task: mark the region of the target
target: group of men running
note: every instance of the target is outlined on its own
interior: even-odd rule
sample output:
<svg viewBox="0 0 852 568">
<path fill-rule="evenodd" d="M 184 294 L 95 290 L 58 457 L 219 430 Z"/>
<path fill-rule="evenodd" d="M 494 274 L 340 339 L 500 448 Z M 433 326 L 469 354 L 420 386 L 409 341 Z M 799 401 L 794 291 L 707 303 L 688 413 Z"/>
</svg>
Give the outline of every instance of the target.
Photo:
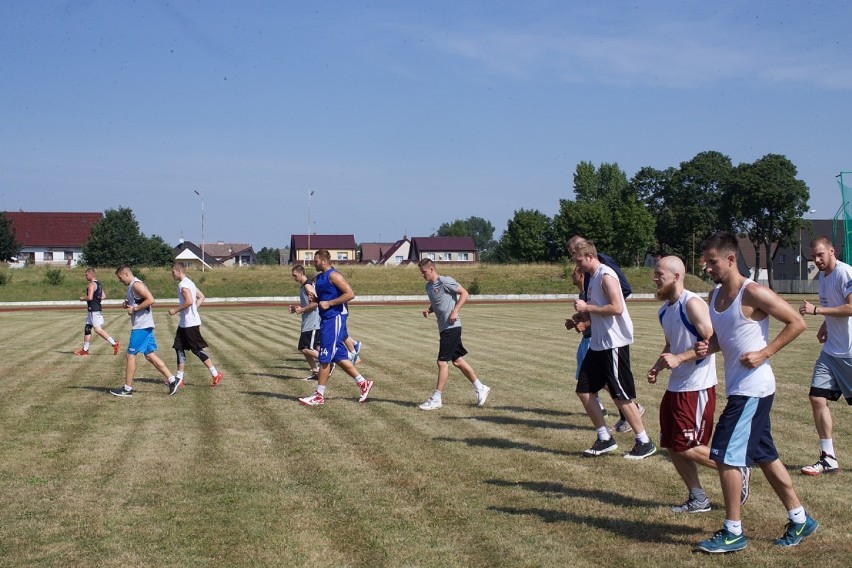
<svg viewBox="0 0 852 568">
<path fill-rule="evenodd" d="M 780 460 L 771 434 L 770 417 L 776 382 L 769 359 L 806 329 L 803 315 L 825 317 L 816 337 L 824 345 L 814 368 L 809 396 L 820 443 L 820 458 L 801 472 L 812 476 L 840 471 L 832 441 L 832 418 L 827 402 L 843 398 L 852 406 L 852 267 L 837 259 L 831 241 L 821 236 L 809 244 L 819 274 L 819 305 L 803 301 L 798 312 L 770 289 L 742 276 L 737 265 L 738 240 L 728 232 L 716 232 L 700 244 L 707 274 L 717 285 L 706 302 L 684 287 L 686 272 L 682 260 L 672 255 L 658 259 L 653 278 L 661 304 L 658 315 L 666 339 L 662 352 L 647 374 L 648 383 L 655 384 L 662 370 L 671 372 L 660 407 L 660 445 L 669 450 L 670 460 L 689 491 L 685 503 L 671 507 L 675 513 L 701 513 L 712 509 L 699 478 L 697 464 L 718 470 L 725 510 L 723 527 L 696 547 L 711 554 L 741 550 L 747 545 L 740 513 L 748 497 L 751 466 L 758 465 L 787 511 L 788 523 L 776 546 L 795 546 L 819 527 L 800 502 L 787 469 Z M 575 282 L 581 290 L 566 328 L 585 332 L 578 351 L 577 394 L 596 431 L 597 439 L 583 455 L 591 457 L 607 454 L 618 447 L 609 430 L 597 393 L 606 389 L 620 412 L 625 431 L 634 431 L 635 444 L 624 458 L 641 461 L 658 451 L 646 432 L 630 366 L 629 347 L 633 342 L 633 326 L 625 300 L 631 290 L 615 261 L 599 252 L 591 241 L 578 236 L 567 242 L 568 251 L 577 266 Z M 300 303 L 289 308 L 303 318 L 298 347 L 309 364 L 317 386 L 311 395 L 298 399 L 305 406 L 323 406 L 329 376 L 337 366 L 357 382 L 360 403 L 366 401 L 374 384 L 356 369 L 361 344 L 349 338 L 347 327 L 348 303 L 356 296 L 343 275 L 332 267 L 329 250 L 319 250 L 314 257 L 315 279 L 308 278 L 302 265 L 293 266 L 292 276 L 300 285 Z M 156 353 L 151 293 L 127 265 L 117 268 L 116 275 L 128 288 L 123 306 L 132 320 L 124 386 L 108 391 L 115 396 L 132 397 L 137 353 L 142 353 L 166 378 L 169 396 L 176 393 L 183 380 L 187 348 L 208 367 L 214 387 L 223 379 L 206 352 L 198 309 L 205 297 L 187 276 L 181 263 L 172 266 L 180 303 L 168 313 L 181 316 L 173 346 L 177 353 L 178 373 L 174 376 Z M 418 264 L 430 302 L 423 315 L 436 314 L 439 328 L 438 378 L 435 391 L 419 408 L 426 411 L 440 409 L 450 361 L 473 384 L 477 406 L 484 406 L 491 389 L 480 381 L 465 357 L 459 312 L 470 294 L 455 279 L 438 275 L 434 262 L 426 258 Z M 108 341 L 117 355 L 120 345 L 102 329 L 101 300 L 105 297 L 92 269 L 86 270 L 88 315 L 83 348 L 74 353 L 87 356 L 92 330 Z M 714 427 L 717 376 L 714 356 L 719 351 L 724 357 L 726 406 Z M 773 339 L 768 334 L 770 316 L 784 325 Z"/>
</svg>

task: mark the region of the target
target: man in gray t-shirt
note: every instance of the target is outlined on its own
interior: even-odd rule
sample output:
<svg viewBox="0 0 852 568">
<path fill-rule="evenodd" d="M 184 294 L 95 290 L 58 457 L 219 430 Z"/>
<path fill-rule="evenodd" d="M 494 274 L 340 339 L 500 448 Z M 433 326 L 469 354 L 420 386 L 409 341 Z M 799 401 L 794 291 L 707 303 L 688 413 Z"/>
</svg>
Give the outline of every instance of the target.
<svg viewBox="0 0 852 568">
<path fill-rule="evenodd" d="M 301 315 L 301 331 L 297 348 L 303 355 L 311 370 L 311 375 L 303 380 L 317 380 L 319 371 L 318 352 L 320 341 L 320 319 L 317 303 L 312 301 L 310 296 L 313 290 L 305 271 L 304 266 L 297 264 L 292 269 L 291 274 L 293 278 L 300 286 L 299 293 L 300 305 L 291 305 L 289 309 L 290 313 Z"/>
<path fill-rule="evenodd" d="M 431 313 L 436 314 L 440 338 L 440 345 L 437 359 L 438 376 L 436 389 L 430 398 L 418 407 L 422 410 L 436 410 L 442 407 L 442 393 L 448 377 L 450 360 L 457 367 L 473 385 L 477 395 L 477 406 L 483 406 L 491 389 L 479 381 L 474 370 L 463 358 L 468 353 L 461 342 L 461 325 L 459 311 L 470 295 L 455 279 L 437 274 L 434 263 L 431 259 L 423 259 L 418 264 L 422 276 L 426 282 L 426 292 L 431 305 L 422 312 L 425 318 Z"/>
</svg>

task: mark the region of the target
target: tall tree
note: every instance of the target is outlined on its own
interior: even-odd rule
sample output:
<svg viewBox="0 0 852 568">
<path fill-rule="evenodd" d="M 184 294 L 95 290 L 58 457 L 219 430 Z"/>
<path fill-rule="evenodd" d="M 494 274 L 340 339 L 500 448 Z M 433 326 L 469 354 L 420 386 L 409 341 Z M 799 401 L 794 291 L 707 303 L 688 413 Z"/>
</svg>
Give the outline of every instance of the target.
<svg viewBox="0 0 852 568">
<path fill-rule="evenodd" d="M 273 247 L 262 247 L 257 253 L 257 262 L 262 265 L 276 265 L 280 264 L 280 254 L 278 249 Z"/>
<path fill-rule="evenodd" d="M 559 244 L 559 256 L 566 254 L 562 246 L 571 235 L 579 234 L 593 241 L 598 247 L 614 257 L 623 265 L 635 266 L 640 263 L 654 242 L 655 219 L 645 208 L 636 191 L 628 182 L 626 175 L 617 164 L 604 163 L 598 168 L 588 162 L 581 162 L 577 167 L 574 177 L 575 200 L 560 200 L 560 211 L 553 220 L 553 237 Z"/>
<path fill-rule="evenodd" d="M 682 162 L 677 169 L 656 170 L 652 168 L 641 168 L 630 182 L 634 192 L 656 220 L 655 236 L 658 252 L 662 254 L 674 254 L 686 260 L 688 266 L 694 266 L 697 247 L 701 240 L 720 226 L 719 213 L 722 190 L 732 170 L 730 159 L 719 152 L 708 151 L 697 154 L 691 161 Z"/>
<path fill-rule="evenodd" d="M 171 263 L 174 258 L 173 249 L 162 240 L 157 234 L 149 239 L 140 230 L 139 225 L 131 209 L 127 208 L 118 209 L 108 209 L 101 220 L 92 227 L 90 238 L 83 248 L 83 258 L 86 263 L 93 266 L 115 266 L 120 264 L 161 266 Z"/>
<path fill-rule="evenodd" d="M 502 236 L 498 248 L 497 259 L 506 262 L 545 262 L 553 260 L 555 253 L 552 233 L 551 218 L 537 210 L 526 210 L 522 209 L 515 211 L 513 218 L 508 221 L 506 230 Z"/>
<path fill-rule="evenodd" d="M 450 223 L 444 223 L 437 229 L 437 235 L 442 237 L 459 236 L 464 236 L 471 237 L 473 240 L 478 252 L 483 253 L 497 244 L 493 239 L 495 228 L 490 222 L 480 217 L 472 216 L 464 220 L 458 219 Z"/>
<path fill-rule="evenodd" d="M 747 237 L 755 248 L 756 260 L 754 279 L 759 279 L 761 251 L 762 247 L 769 285 L 772 286 L 773 261 L 778 249 L 794 245 L 797 241 L 797 232 L 802 222 L 802 217 L 808 209 L 809 190 L 805 182 L 796 178 L 797 170 L 794 164 L 783 155 L 768 154 L 751 164 L 740 164 L 733 172 L 723 191 L 721 210 L 724 218 L 729 219 L 729 228 L 739 235 Z"/>
<path fill-rule="evenodd" d="M 9 220 L 1 210 L 0 212 L 0 261 L 9 261 L 17 257 L 21 249 L 21 243 L 17 241 L 14 228 Z"/>
</svg>

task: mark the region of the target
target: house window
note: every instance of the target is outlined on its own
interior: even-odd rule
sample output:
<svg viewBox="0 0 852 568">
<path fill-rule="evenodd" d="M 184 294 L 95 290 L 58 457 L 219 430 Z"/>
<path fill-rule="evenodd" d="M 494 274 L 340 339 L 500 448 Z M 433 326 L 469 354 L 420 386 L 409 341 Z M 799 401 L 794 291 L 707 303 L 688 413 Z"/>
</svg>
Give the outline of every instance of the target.
<svg viewBox="0 0 852 568">
<path fill-rule="evenodd" d="M 778 256 L 780 257 L 779 262 L 781 264 L 786 264 L 786 254 L 784 253 L 782 253 Z"/>
<path fill-rule="evenodd" d="M 304 261 L 309 262 L 311 262 L 313 258 L 313 253 L 312 255 L 310 251 L 305 251 L 304 256 Z"/>
<path fill-rule="evenodd" d="M 396 263 L 402 263 L 403 261 L 404 260 L 402 255 L 397 255 L 394 257 Z"/>
<path fill-rule="evenodd" d="M 66 250 L 65 252 L 64 250 L 64 260 L 69 261 L 73 260 L 73 251 Z"/>
<path fill-rule="evenodd" d="M 349 257 L 348 252 L 343 252 L 339 251 L 338 253 L 337 251 L 337 260 L 344 261 L 349 259 Z"/>
<path fill-rule="evenodd" d="M 438 260 L 441 261 L 442 261 L 446 260 L 445 255 L 445 253 L 440 253 L 438 256 Z"/>
<path fill-rule="evenodd" d="M 46 261 L 53 261 L 53 252 L 51 251 L 45 251 L 43 254 L 43 260 Z"/>
<path fill-rule="evenodd" d="M 461 261 L 467 261 L 469 260 L 469 256 L 468 253 L 461 252 L 463 253 L 458 253 L 459 259 Z"/>
<path fill-rule="evenodd" d="M 426 255 L 426 259 L 427 258 L 434 261 L 435 259 L 435 254 L 433 253 L 427 253 Z"/>
</svg>

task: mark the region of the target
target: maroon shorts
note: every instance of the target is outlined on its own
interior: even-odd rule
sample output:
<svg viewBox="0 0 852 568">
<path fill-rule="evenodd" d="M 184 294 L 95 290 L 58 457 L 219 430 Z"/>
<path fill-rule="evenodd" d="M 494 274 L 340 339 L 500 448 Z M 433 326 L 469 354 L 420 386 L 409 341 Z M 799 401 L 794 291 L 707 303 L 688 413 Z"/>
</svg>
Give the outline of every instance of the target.
<svg viewBox="0 0 852 568">
<path fill-rule="evenodd" d="M 661 402 L 659 415 L 661 431 L 660 446 L 676 452 L 681 452 L 700 445 L 708 446 L 712 437 L 716 402 L 716 390 L 713 386 L 707 389 L 696 391 L 678 392 L 666 391 Z"/>
</svg>

